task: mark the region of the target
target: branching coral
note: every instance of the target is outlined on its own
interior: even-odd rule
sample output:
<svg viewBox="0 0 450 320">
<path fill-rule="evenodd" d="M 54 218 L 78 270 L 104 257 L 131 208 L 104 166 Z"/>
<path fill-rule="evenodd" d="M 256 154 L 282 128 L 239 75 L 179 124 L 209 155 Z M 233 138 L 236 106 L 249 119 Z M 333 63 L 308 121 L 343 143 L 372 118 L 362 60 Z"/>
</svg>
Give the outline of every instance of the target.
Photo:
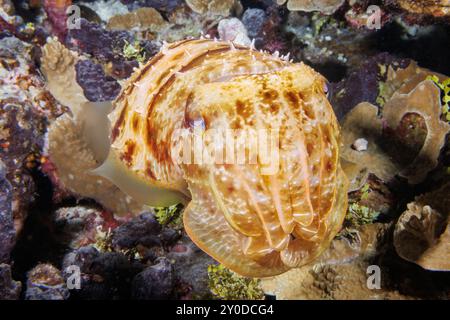
<svg viewBox="0 0 450 320">
<path fill-rule="evenodd" d="M 287 8 L 292 11 L 304 11 L 308 12 L 315 11 L 319 11 L 325 14 L 331 14 L 335 12 L 340 6 L 342 6 L 345 0 L 288 0 Z M 284 4 L 287 0 L 276 0 L 279 5 Z"/>
<path fill-rule="evenodd" d="M 166 27 L 167 27 L 168 23 L 155 8 L 149 8 L 143 7 L 145 8 L 140 8 L 132 12 L 121 15 L 117 15 L 109 19 L 107 27 L 112 30 L 129 30 L 133 28 L 138 28 L 142 30 L 146 30 L 152 32 L 157 32 Z"/>
<path fill-rule="evenodd" d="M 442 83 L 437 76 L 430 76 L 426 79 L 432 80 L 439 87 L 442 92 L 442 105 L 443 103 L 442 112 L 444 117 L 449 123 L 450 121 L 450 78 L 446 79 Z"/>
</svg>

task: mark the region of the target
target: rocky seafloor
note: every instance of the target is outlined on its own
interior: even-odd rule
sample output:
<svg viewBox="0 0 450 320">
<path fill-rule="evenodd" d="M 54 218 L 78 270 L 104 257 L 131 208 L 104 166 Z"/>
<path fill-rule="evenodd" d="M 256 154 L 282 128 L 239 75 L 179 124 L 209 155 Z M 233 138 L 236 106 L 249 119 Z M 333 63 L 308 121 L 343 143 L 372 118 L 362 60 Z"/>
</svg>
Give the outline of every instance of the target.
<svg viewBox="0 0 450 320">
<path fill-rule="evenodd" d="M 58 300 L 101 299 L 289 299 L 450 299 L 450 145 L 448 135 L 450 128 L 450 4 L 444 0 L 316 0 L 279 1 L 265 0 L 157 0 L 23 1 L 0 0 L 0 299 Z M 329 249 L 314 263 L 268 279 L 249 279 L 238 276 L 217 263 L 192 243 L 185 233 L 181 221 L 182 207 L 144 208 L 105 179 L 92 176 L 88 171 L 100 165 L 82 139 L 82 129 L 71 117 L 75 106 L 114 99 L 133 70 L 156 54 L 164 43 L 201 36 L 233 41 L 275 54 L 286 55 L 295 62 L 304 61 L 328 78 L 329 98 L 342 127 L 341 162 L 350 180 L 349 209 L 342 229 Z M 379 283 L 369 283 L 374 266 L 380 271 Z M 80 271 L 79 283 L 73 278 L 74 270 Z"/>
</svg>

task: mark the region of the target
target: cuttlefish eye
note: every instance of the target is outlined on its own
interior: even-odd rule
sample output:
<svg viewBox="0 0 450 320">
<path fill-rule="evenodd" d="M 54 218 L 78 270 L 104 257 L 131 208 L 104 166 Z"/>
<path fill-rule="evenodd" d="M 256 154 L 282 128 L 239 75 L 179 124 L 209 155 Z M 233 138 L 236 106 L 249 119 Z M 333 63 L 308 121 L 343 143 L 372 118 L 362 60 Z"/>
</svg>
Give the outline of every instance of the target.
<svg viewBox="0 0 450 320">
<path fill-rule="evenodd" d="M 324 87 L 323 85 L 324 94 L 325 92 L 327 98 L 329 98 L 330 93 L 329 90 L 329 84 L 327 80 L 325 83 L 324 81 Z"/>
<path fill-rule="evenodd" d="M 178 203 L 180 194 L 187 196 L 183 219 L 186 232 L 197 246 L 227 267 L 243 275 L 255 277 L 273 276 L 308 263 L 317 258 L 329 244 L 340 228 L 345 215 L 347 204 L 347 181 L 339 162 L 339 127 L 333 111 L 327 99 L 328 86 L 324 78 L 306 65 L 289 62 L 279 57 L 227 42 L 202 39 L 182 41 L 168 45 L 133 76 L 124 87 L 110 115 L 111 127 L 115 129 L 108 161 L 125 173 L 126 179 L 115 176 L 113 181 L 120 181 L 126 192 L 134 192 L 149 205 Z M 223 146 L 224 161 L 189 163 L 173 161 L 181 140 L 181 128 L 220 129 L 240 130 L 238 136 L 258 139 L 261 132 L 274 138 L 275 144 L 257 143 L 258 148 L 252 149 L 246 140 Z M 243 151 L 244 156 L 256 151 L 255 162 L 239 162 L 233 156 Z M 272 147 L 269 159 L 271 170 L 265 170 L 269 166 L 264 160 L 262 152 L 268 146 Z M 140 184 L 126 182 L 126 180 L 138 180 Z M 150 193 L 145 197 L 142 193 L 143 188 Z M 104 170 L 106 177 L 112 170 Z"/>
</svg>

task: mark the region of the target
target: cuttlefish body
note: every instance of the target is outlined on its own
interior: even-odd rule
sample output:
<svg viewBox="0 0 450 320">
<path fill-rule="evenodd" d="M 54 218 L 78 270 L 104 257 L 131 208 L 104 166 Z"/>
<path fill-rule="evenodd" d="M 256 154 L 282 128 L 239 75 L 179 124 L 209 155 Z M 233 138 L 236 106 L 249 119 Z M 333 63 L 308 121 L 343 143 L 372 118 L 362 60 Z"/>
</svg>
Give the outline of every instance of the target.
<svg viewBox="0 0 450 320">
<path fill-rule="evenodd" d="M 108 178 L 130 195 L 146 204 L 154 206 L 166 206 L 182 202 L 187 205 L 183 215 L 185 229 L 190 237 L 200 248 L 227 267 L 242 275 L 254 277 L 273 276 L 312 261 L 325 249 L 341 227 L 347 205 L 347 181 L 338 161 L 339 149 L 339 130 L 337 120 L 327 99 L 325 79 L 306 65 L 293 63 L 275 56 L 230 43 L 203 39 L 183 41 L 164 46 L 162 50 L 128 80 L 109 115 L 111 126 L 110 136 L 111 146 L 105 163 L 95 172 Z M 209 146 L 224 157 L 205 158 L 199 157 L 205 149 L 205 144 L 199 146 L 194 138 L 228 137 L 231 133 L 234 139 L 210 139 Z M 260 151 L 268 147 L 272 149 L 264 154 Z"/>
</svg>

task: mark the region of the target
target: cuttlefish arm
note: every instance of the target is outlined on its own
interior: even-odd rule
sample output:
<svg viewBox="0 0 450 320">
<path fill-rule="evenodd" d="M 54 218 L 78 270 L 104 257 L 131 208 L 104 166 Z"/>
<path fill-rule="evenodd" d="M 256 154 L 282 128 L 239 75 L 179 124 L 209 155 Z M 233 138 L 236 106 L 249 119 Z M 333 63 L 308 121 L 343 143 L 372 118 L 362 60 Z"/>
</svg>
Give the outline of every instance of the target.
<svg viewBox="0 0 450 320">
<path fill-rule="evenodd" d="M 178 191 L 165 188 L 154 184 L 141 178 L 131 171 L 118 159 L 116 154 L 111 149 L 111 145 L 109 136 L 111 127 L 108 115 L 112 109 L 112 102 L 89 102 L 84 105 L 82 109 L 83 111 L 76 115 L 77 119 L 82 125 L 82 132 L 84 140 L 92 151 L 97 161 L 102 164 L 90 172 L 96 175 L 101 176 L 109 180 L 124 192 L 135 200 L 143 204 L 151 206 L 169 206 L 180 203 L 186 205 L 190 198 L 188 192 L 184 193 Z"/>
<path fill-rule="evenodd" d="M 180 203 L 186 204 L 190 200 L 188 196 L 178 191 L 172 190 L 155 185 L 139 177 L 127 168 L 117 157 L 114 152 L 110 151 L 106 160 L 101 166 L 93 170 L 92 172 L 108 179 L 123 191 L 137 201 L 150 206 L 161 207 L 165 207 Z"/>
</svg>

